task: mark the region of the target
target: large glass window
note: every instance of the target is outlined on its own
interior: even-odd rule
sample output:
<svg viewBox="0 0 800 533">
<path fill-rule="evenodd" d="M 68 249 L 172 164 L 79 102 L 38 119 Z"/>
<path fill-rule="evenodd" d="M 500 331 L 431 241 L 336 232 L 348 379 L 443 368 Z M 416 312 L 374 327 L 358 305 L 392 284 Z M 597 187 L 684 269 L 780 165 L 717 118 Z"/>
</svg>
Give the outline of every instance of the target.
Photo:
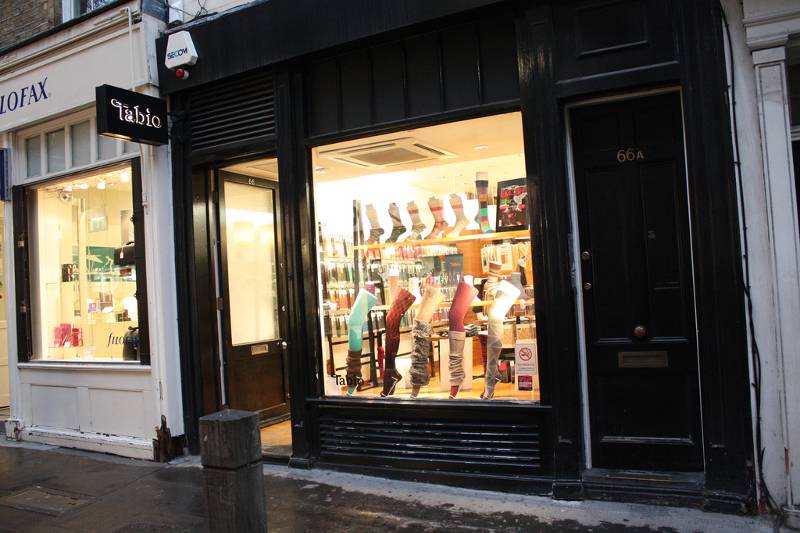
<svg viewBox="0 0 800 533">
<path fill-rule="evenodd" d="M 535 401 L 540 398 L 533 295 L 534 281 L 521 116 L 516 112 L 317 147 L 313 151 L 315 208 L 317 222 L 326 395 L 338 396 L 449 399 L 479 399 Z"/>
<path fill-rule="evenodd" d="M 142 252 L 141 243 L 136 243 L 135 226 L 134 186 L 138 186 L 130 162 L 31 186 L 27 189 L 31 329 L 32 335 L 31 358 L 37 360 L 80 361 L 138 361 L 141 355 L 140 314 L 139 296 L 144 294 L 137 271 L 137 259 Z"/>
</svg>

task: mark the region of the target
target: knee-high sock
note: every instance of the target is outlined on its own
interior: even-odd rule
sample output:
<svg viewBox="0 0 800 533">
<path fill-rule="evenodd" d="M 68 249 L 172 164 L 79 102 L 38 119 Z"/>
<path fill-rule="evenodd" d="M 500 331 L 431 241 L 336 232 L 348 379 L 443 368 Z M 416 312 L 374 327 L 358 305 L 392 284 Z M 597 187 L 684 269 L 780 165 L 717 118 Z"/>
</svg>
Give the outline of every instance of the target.
<svg viewBox="0 0 800 533">
<path fill-rule="evenodd" d="M 452 387 L 460 386 L 463 383 L 465 376 L 463 365 L 463 356 L 466 334 L 462 331 L 449 331 L 449 348 L 450 346 L 449 361 L 450 383 Z"/>
<path fill-rule="evenodd" d="M 360 290 L 351 310 L 348 320 L 348 340 L 347 373 L 347 377 L 360 377 L 361 371 L 361 353 L 363 341 L 363 325 L 367 318 L 369 310 L 374 306 L 377 300 L 376 296 L 365 290 Z"/>
<path fill-rule="evenodd" d="M 503 323 L 502 319 L 490 318 L 488 322 L 487 359 L 485 374 L 485 396 L 491 398 L 494 392 L 495 385 L 499 379 L 499 356 L 502 349 L 502 345 Z"/>
<path fill-rule="evenodd" d="M 414 295 L 405 289 L 400 289 L 386 317 L 385 365 L 385 369 L 395 369 L 395 359 L 398 350 L 400 337 L 399 331 L 401 319 L 413 303 L 415 299 Z"/>
<path fill-rule="evenodd" d="M 464 317 L 478 291 L 472 286 L 463 281 L 459 283 L 448 314 L 449 326 L 449 331 L 464 332 Z"/>
<path fill-rule="evenodd" d="M 419 387 L 429 384 L 430 378 L 428 365 L 431 351 L 431 342 L 432 328 L 431 323 L 415 320 L 412 332 L 414 346 L 412 354 L 412 365 L 410 370 L 412 385 L 415 387 Z"/>
<path fill-rule="evenodd" d="M 519 290 L 507 281 L 500 281 L 494 291 L 494 302 L 488 313 L 487 367 L 485 374 L 485 382 L 486 388 L 484 396 L 490 399 L 493 395 L 495 386 L 499 378 L 498 360 L 502 349 L 503 319 L 520 294 Z"/>
</svg>

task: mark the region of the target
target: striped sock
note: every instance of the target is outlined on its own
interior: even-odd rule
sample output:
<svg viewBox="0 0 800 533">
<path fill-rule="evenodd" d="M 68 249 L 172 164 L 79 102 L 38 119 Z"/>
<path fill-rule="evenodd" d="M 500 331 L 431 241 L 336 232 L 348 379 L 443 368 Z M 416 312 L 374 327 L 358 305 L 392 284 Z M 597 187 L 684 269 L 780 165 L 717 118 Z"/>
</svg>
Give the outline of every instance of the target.
<svg viewBox="0 0 800 533">
<path fill-rule="evenodd" d="M 482 233 L 487 233 L 491 231 L 491 227 L 488 214 L 488 187 L 489 183 L 488 179 L 476 179 L 476 189 L 480 207 L 479 212 L 475 220 L 480 225 Z M 476 173 L 479 177 L 486 176 L 485 172 Z"/>
</svg>

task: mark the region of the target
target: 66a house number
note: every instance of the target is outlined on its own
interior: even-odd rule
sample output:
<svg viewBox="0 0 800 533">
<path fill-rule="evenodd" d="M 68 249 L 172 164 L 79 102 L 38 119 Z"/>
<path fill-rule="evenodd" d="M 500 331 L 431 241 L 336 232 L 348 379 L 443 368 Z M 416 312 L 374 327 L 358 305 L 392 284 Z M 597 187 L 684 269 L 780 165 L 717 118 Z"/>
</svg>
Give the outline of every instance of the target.
<svg viewBox="0 0 800 533">
<path fill-rule="evenodd" d="M 636 150 L 632 148 L 627 148 L 618 150 L 616 157 L 619 163 L 630 162 L 632 161 L 643 160 L 646 158 L 641 150 Z"/>
</svg>

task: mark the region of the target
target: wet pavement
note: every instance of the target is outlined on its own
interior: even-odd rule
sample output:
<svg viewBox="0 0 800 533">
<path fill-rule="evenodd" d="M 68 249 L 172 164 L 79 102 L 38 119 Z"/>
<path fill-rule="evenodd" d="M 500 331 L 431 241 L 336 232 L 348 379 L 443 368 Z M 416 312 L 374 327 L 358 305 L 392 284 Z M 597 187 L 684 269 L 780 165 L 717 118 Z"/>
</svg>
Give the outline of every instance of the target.
<svg viewBox="0 0 800 533">
<path fill-rule="evenodd" d="M 642 532 L 769 532 L 776 531 L 768 520 L 708 513 L 693 510 L 600 502 L 558 502 L 551 499 L 394 481 L 316 469 L 306 471 L 266 464 L 264 468 L 269 532 L 477 532 Z M 182 459 L 166 465 L 33 444 L 0 444 L 0 532 L 51 532 L 166 533 L 207 531 L 201 469 L 196 458 Z"/>
</svg>

